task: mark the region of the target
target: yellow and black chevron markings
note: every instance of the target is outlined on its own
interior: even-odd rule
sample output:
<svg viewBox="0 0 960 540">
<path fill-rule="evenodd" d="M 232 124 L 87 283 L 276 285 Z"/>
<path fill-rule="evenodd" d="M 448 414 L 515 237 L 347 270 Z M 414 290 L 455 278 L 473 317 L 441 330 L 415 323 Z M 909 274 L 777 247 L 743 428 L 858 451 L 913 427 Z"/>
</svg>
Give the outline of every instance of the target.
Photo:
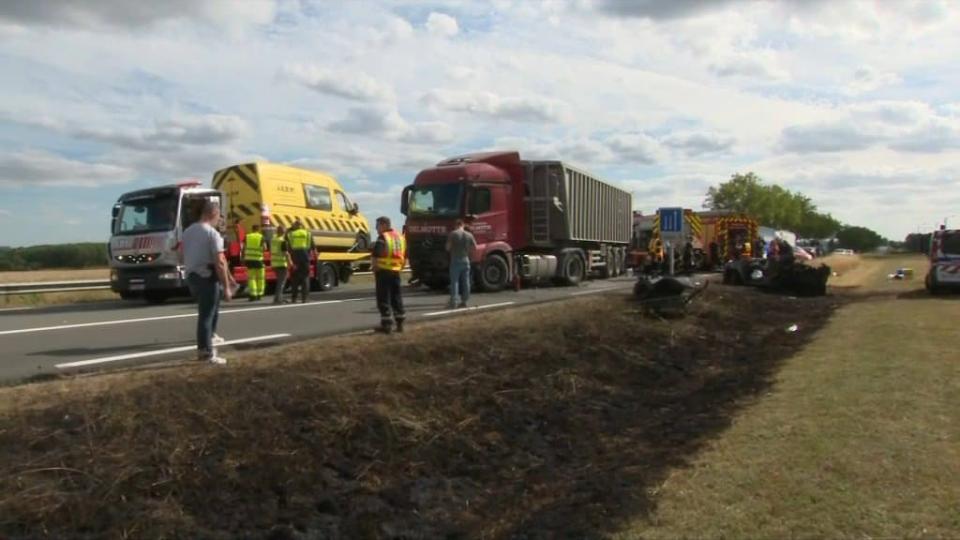
<svg viewBox="0 0 960 540">
<path fill-rule="evenodd" d="M 255 202 L 260 198 L 256 167 L 255 163 L 232 166 L 215 172 L 212 184 L 214 188 L 226 192 L 230 206 L 228 216 L 230 220 L 258 215 L 260 211 L 259 203 Z"/>
<path fill-rule="evenodd" d="M 262 207 L 259 201 L 261 197 L 256 162 L 234 166 L 215 172 L 212 184 L 214 188 L 227 192 L 230 205 L 228 216 L 231 221 L 260 215 Z M 350 219 L 310 217 L 293 213 L 273 211 L 270 217 L 274 223 L 290 228 L 297 219 L 316 234 L 351 237 L 360 232 L 369 232 L 368 227 L 364 220 L 359 218 Z"/>
</svg>

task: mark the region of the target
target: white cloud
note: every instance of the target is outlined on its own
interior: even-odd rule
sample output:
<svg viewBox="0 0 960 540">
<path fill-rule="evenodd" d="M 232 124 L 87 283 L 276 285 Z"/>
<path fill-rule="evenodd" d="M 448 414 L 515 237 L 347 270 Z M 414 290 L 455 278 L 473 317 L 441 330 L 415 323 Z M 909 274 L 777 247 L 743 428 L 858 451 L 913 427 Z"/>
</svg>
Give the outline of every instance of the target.
<svg viewBox="0 0 960 540">
<path fill-rule="evenodd" d="M 356 135 L 363 135 L 380 136 L 404 142 L 418 144 L 432 144 L 448 142 L 452 139 L 452 132 L 448 125 L 442 122 L 429 121 L 425 122 L 409 122 L 402 117 L 397 110 L 389 107 L 369 107 L 367 108 L 351 108 L 345 117 L 329 124 L 327 128 L 331 131 Z"/>
<path fill-rule="evenodd" d="M 271 21 L 275 12 L 275 3 L 270 0 L 246 0 L 239 2 L 228 0 L 165 0 L 161 2 L 129 2 L 122 0 L 7 0 L 0 4 L 0 19 L 17 24 L 88 28 L 138 28 L 152 25 L 162 22 L 189 19 L 200 19 L 210 23 L 241 22 L 246 23 L 265 24 Z"/>
<path fill-rule="evenodd" d="M 781 141 L 782 147 L 787 152 L 805 153 L 828 152 L 841 152 L 868 148 L 879 141 L 877 136 L 851 125 L 837 124 L 811 125 L 791 126 L 784 129 Z"/>
<path fill-rule="evenodd" d="M 700 15 L 732 3 L 733 0 L 673 0 L 669 1 L 657 0 L 598 0 L 598 5 L 602 11 L 611 15 L 627 17 L 638 17 L 652 19 L 672 19 Z"/>
<path fill-rule="evenodd" d="M 730 151 L 735 143 L 735 139 L 730 136 L 726 136 L 711 132 L 677 132 L 665 137 L 662 144 L 673 149 L 678 150 L 689 156 L 699 156 Z"/>
<path fill-rule="evenodd" d="M 482 115 L 504 120 L 527 122 L 561 122 L 565 117 L 566 105 L 559 100 L 537 96 L 516 96 L 504 97 L 489 91 L 466 91 L 435 89 L 423 95 L 422 102 L 431 107 L 453 111 Z"/>
<path fill-rule="evenodd" d="M 321 93 L 358 101 L 376 102 L 389 100 L 393 98 L 393 93 L 388 86 L 382 84 L 365 73 L 326 69 L 310 65 L 294 65 L 285 67 L 282 74 L 314 91 Z"/>
<path fill-rule="evenodd" d="M 855 104 L 838 111 L 837 118 L 831 122 L 790 126 L 783 130 L 781 138 L 781 148 L 788 152 L 805 153 L 858 151 L 877 145 L 884 145 L 892 149 L 906 152 L 937 153 L 952 149 L 960 148 L 960 119 L 941 115 L 927 104 L 914 101 L 880 101 Z"/>
<path fill-rule="evenodd" d="M 710 68 L 715 74 L 721 77 L 745 77 L 778 80 L 786 80 L 790 77 L 788 72 L 780 66 L 774 52 L 761 50 L 753 50 L 749 52 L 734 52 L 724 55 L 712 64 Z"/>
<path fill-rule="evenodd" d="M 0 217 L 8 217 L 12 216 L 12 212 L 9 210 L 4 209 L 0 209 Z"/>
<path fill-rule="evenodd" d="M 649 165 L 655 163 L 661 159 L 660 155 L 661 151 L 659 142 L 647 135 L 642 133 L 633 133 L 613 136 L 606 141 L 609 148 L 616 154 L 618 158 L 625 161 Z"/>
<path fill-rule="evenodd" d="M 107 184 L 117 184 L 129 182 L 135 173 L 132 169 L 112 164 L 102 163 L 93 163 L 75 160 L 41 150 L 28 150 L 23 151 L 0 154 L 0 185 L 35 186 L 62 186 L 95 187 Z"/>
<path fill-rule="evenodd" d="M 409 182 L 418 170 L 449 156 L 508 144 L 526 156 L 566 160 L 609 180 L 635 182 L 644 209 L 669 204 L 699 205 L 705 184 L 723 181 L 734 171 L 755 170 L 767 179 L 807 192 L 849 221 L 859 220 L 892 236 L 902 222 L 887 217 L 885 202 L 867 196 L 839 202 L 835 190 L 805 180 L 804 175 L 825 174 L 839 185 L 864 179 L 909 172 L 919 187 L 934 177 L 954 182 L 940 192 L 956 192 L 960 179 L 939 174 L 960 157 L 956 134 L 960 117 L 955 89 L 960 83 L 953 51 L 960 49 L 959 12 L 940 0 L 918 3 L 589 0 L 418 3 L 383 0 L 332 3 L 183 0 L 133 8 L 120 0 L 19 1 L 0 4 L 0 58 L 7 76 L 0 92 L 4 109 L 18 113 L 0 122 L 5 158 L 48 149 L 33 169 L 60 158 L 80 169 L 119 167 L 138 187 L 186 175 L 206 177 L 217 167 L 256 158 L 318 166 L 346 179 L 350 186 L 377 182 L 365 192 L 379 192 Z M 947 199 L 877 181 L 878 190 L 901 189 L 903 207 L 938 213 Z M 82 192 L 109 206 L 119 187 Z M 45 191 L 43 197 L 67 199 L 78 193 L 67 188 Z M 385 200 L 378 210 L 398 218 L 395 201 Z M 242 27 L 242 39 L 229 31 Z"/>
<path fill-rule="evenodd" d="M 854 73 L 853 78 L 850 83 L 846 85 L 846 93 L 852 95 L 857 95 L 874 91 L 881 88 L 898 84 L 902 81 L 901 77 L 895 73 L 891 72 L 881 72 L 869 66 L 860 66 Z"/>
<path fill-rule="evenodd" d="M 431 12 L 428 17 L 426 23 L 426 27 L 429 33 L 436 36 L 445 37 L 454 37 L 459 31 L 457 20 L 453 17 L 443 13 Z"/>
</svg>

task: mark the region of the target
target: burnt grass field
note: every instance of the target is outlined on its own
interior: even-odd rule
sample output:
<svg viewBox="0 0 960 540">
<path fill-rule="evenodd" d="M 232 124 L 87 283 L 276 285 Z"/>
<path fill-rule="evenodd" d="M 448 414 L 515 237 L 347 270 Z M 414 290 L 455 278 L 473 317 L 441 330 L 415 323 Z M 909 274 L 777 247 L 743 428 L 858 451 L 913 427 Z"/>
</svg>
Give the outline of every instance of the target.
<svg viewBox="0 0 960 540">
<path fill-rule="evenodd" d="M 628 295 L 599 296 L 412 327 L 405 335 L 328 338 L 278 350 L 250 352 L 225 367 L 187 366 L 60 382 L 56 392 L 43 383 L 15 389 L 30 395 L 0 413 L 0 538 L 498 538 L 597 537 L 614 531 L 627 520 L 655 509 L 658 487 L 672 468 L 682 467 L 712 438 L 731 424 L 733 415 L 770 390 L 778 364 L 800 349 L 842 301 L 834 297 L 794 299 L 719 286 L 709 289 L 682 320 L 646 318 Z"/>
</svg>

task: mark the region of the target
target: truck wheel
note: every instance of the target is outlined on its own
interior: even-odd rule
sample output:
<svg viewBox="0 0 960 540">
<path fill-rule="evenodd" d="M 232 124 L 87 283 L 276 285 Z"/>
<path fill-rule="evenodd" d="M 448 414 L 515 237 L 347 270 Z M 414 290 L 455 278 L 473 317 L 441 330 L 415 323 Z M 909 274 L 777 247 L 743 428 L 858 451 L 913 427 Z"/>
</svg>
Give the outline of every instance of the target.
<svg viewBox="0 0 960 540">
<path fill-rule="evenodd" d="M 608 279 L 616 276 L 615 250 L 608 248 L 605 252 L 604 265 L 600 271 L 600 279 Z"/>
<path fill-rule="evenodd" d="M 149 291 L 144 294 L 144 297 L 147 303 L 155 305 L 163 304 L 168 298 L 167 293 L 158 291 Z"/>
<path fill-rule="evenodd" d="M 321 291 L 328 291 L 335 287 L 337 283 L 336 272 L 332 265 L 324 263 L 318 268 L 316 283 L 317 281 L 317 289 Z"/>
<path fill-rule="evenodd" d="M 509 280 L 509 267 L 506 260 L 501 255 L 491 255 L 486 258 L 481 268 L 480 275 L 480 284 L 483 290 L 489 292 L 497 292 L 502 290 L 507 284 Z"/>
<path fill-rule="evenodd" d="M 582 258 L 576 253 L 569 253 L 564 258 L 562 262 L 562 272 L 561 277 L 564 283 L 571 286 L 576 286 L 584 279 L 584 263 Z"/>
</svg>

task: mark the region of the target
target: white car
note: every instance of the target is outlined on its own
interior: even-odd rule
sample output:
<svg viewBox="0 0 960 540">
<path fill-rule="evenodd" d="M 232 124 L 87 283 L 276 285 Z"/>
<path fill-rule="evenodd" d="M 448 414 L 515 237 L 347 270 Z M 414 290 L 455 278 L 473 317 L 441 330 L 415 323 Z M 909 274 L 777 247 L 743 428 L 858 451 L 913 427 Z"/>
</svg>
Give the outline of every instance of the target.
<svg viewBox="0 0 960 540">
<path fill-rule="evenodd" d="M 842 249 L 837 249 L 833 251 L 833 254 L 840 255 L 854 255 L 856 254 L 854 250 L 840 248 Z"/>
</svg>

